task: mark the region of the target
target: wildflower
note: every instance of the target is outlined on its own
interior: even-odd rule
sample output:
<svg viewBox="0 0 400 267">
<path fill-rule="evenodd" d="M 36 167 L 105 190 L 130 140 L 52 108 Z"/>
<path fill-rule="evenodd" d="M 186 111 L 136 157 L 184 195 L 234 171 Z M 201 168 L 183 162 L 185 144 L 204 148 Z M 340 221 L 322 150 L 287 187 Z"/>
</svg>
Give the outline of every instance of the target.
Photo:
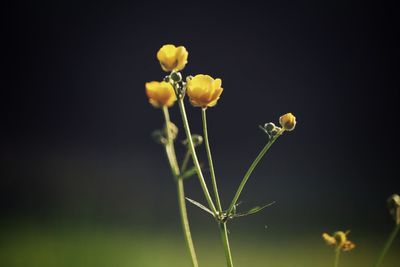
<svg viewBox="0 0 400 267">
<path fill-rule="evenodd" d="M 282 115 L 279 119 L 279 121 L 281 125 L 286 131 L 290 131 L 294 130 L 294 129 L 296 125 L 296 118 L 292 113 L 288 113 L 284 115 Z"/>
<path fill-rule="evenodd" d="M 326 233 L 323 233 L 322 236 L 328 246 L 329 245 L 336 246 L 336 248 L 341 250 L 344 251 L 349 251 L 355 248 L 355 244 L 351 241 L 347 239 L 347 235 L 351 232 L 349 231 L 345 232 L 341 231 L 336 231 L 332 236 Z"/>
<path fill-rule="evenodd" d="M 322 237 L 325 241 L 327 245 L 335 245 L 336 243 L 336 239 L 332 236 L 328 235 L 330 234 L 324 233 L 323 232 Z"/>
<path fill-rule="evenodd" d="M 396 194 L 393 194 L 388 200 L 388 206 L 389 210 L 395 221 L 396 225 L 400 225 L 400 196 Z"/>
<path fill-rule="evenodd" d="M 159 50 L 157 54 L 157 58 L 159 61 L 162 68 L 165 72 L 178 71 L 182 70 L 185 66 L 187 62 L 188 54 L 187 49 L 183 46 L 181 46 L 177 47 L 171 44 L 167 44 L 167 45 L 162 46 Z"/>
<path fill-rule="evenodd" d="M 192 78 L 187 80 L 187 89 L 186 91 L 193 106 L 205 108 L 215 106 L 222 93 L 223 89 L 221 86 L 222 82 L 220 78 L 214 79 L 208 75 L 199 74 Z"/>
<path fill-rule="evenodd" d="M 172 85 L 169 83 L 163 81 L 161 82 L 154 81 L 150 82 L 147 82 L 145 85 L 146 89 L 146 93 L 149 99 L 150 104 L 157 108 L 164 107 L 164 106 L 171 107 L 177 99 L 176 96 L 175 92 Z"/>
</svg>

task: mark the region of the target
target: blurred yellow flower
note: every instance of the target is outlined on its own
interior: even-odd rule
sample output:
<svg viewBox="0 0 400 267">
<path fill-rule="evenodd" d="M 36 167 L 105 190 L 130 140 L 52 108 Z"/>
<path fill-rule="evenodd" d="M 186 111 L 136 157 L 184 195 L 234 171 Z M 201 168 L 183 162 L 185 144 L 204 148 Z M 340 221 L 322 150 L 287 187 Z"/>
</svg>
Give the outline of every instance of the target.
<svg viewBox="0 0 400 267">
<path fill-rule="evenodd" d="M 336 243 L 336 239 L 332 236 L 328 235 L 330 234 L 324 233 L 323 232 L 322 237 L 325 241 L 327 245 L 335 245 Z"/>
<path fill-rule="evenodd" d="M 151 82 L 147 82 L 145 85 L 146 89 L 146 93 L 149 99 L 150 105 L 151 103 L 154 107 L 159 108 L 164 106 L 171 107 L 175 102 L 177 100 L 175 92 L 173 86 L 169 83 L 163 81 L 161 82 L 153 81 Z"/>
<path fill-rule="evenodd" d="M 349 251 L 355 248 L 355 244 L 349 240 L 347 239 L 347 235 L 351 232 L 349 231 L 345 232 L 341 231 L 337 231 L 332 236 L 326 233 L 324 233 L 323 232 L 322 237 L 325 241 L 327 245 L 331 245 L 335 246 L 343 251 Z"/>
<path fill-rule="evenodd" d="M 187 94 L 193 106 L 205 108 L 215 106 L 222 93 L 223 89 L 221 86 L 222 82 L 220 78 L 214 79 L 208 75 L 199 74 L 187 80 Z"/>
<path fill-rule="evenodd" d="M 281 125 L 286 131 L 290 131 L 294 130 L 294 129 L 296 125 L 296 118 L 292 113 L 288 113 L 284 115 L 282 115 L 279 119 L 279 121 Z"/>
<path fill-rule="evenodd" d="M 162 46 L 159 50 L 157 54 L 157 59 L 158 59 L 163 70 L 167 72 L 175 71 L 179 71 L 183 69 L 187 63 L 188 53 L 185 47 L 183 46 L 175 47 L 175 46 L 171 44 L 167 44 L 167 45 Z"/>
</svg>

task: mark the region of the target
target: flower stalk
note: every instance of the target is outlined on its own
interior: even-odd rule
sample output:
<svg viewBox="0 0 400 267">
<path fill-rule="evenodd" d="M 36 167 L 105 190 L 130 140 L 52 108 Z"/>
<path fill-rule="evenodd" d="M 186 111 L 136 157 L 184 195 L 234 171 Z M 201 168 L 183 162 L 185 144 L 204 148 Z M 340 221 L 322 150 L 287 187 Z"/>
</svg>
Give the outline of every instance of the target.
<svg viewBox="0 0 400 267">
<path fill-rule="evenodd" d="M 208 135 L 207 124 L 206 107 L 201 109 L 202 116 L 203 132 L 206 150 L 210 171 L 213 189 L 215 197 L 217 208 L 220 216 L 222 216 L 222 208 L 218 190 L 213 162 L 212 157 Z M 229 242 L 227 226 L 227 222 L 220 222 L 220 233 L 224 248 L 226 258 L 227 266 L 229 267 L 233 267 L 233 263 L 231 251 Z"/>
<path fill-rule="evenodd" d="M 334 267 L 338 267 L 339 266 L 339 262 L 341 250 L 338 246 L 336 249 L 335 247 L 335 254 L 334 263 Z"/>
<path fill-rule="evenodd" d="M 182 98 L 178 100 L 178 103 L 180 111 L 187 140 L 188 140 L 188 145 L 190 150 L 193 163 L 196 169 L 196 172 L 205 197 L 209 207 L 216 218 L 218 213 L 211 197 L 200 166 L 193 142 L 192 136 L 187 117 L 184 103 Z"/>
<path fill-rule="evenodd" d="M 381 266 L 382 263 L 392 244 L 400 230 L 400 224 L 397 224 L 393 229 L 381 252 L 380 253 L 378 258 L 374 266 L 374 267 L 378 267 Z"/>
<path fill-rule="evenodd" d="M 232 201 L 228 209 L 227 214 L 231 214 L 247 182 L 252 173 L 260 161 L 272 145 L 285 130 L 284 128 L 281 128 L 277 134 L 270 139 L 252 163 L 246 173 L 240 184 Z"/>
<path fill-rule="evenodd" d="M 217 185 L 214 167 L 211 151 L 209 143 L 208 132 L 207 127 L 206 108 L 202 108 L 201 111 L 202 116 L 203 132 L 204 138 L 207 157 L 210 170 L 211 179 L 215 198 L 217 208 L 219 213 L 223 212 L 222 211 L 222 208 Z"/>
<path fill-rule="evenodd" d="M 164 105 L 163 111 L 166 127 L 167 143 L 165 146 L 165 148 L 168 160 L 177 185 L 178 203 L 180 215 L 181 222 L 184 236 L 185 242 L 190 255 L 191 261 L 193 267 L 199 267 L 198 262 L 192 238 L 190 228 L 186 207 L 183 179 L 180 175 L 180 171 L 175 152 L 174 146 L 173 139 L 170 132 L 169 126 L 171 123 L 168 108 Z"/>
</svg>

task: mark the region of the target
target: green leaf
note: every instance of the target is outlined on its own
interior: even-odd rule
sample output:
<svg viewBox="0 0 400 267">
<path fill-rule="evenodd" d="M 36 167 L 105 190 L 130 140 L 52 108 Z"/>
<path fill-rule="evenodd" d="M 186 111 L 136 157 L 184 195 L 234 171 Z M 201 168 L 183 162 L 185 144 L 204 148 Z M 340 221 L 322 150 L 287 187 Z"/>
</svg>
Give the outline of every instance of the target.
<svg viewBox="0 0 400 267">
<path fill-rule="evenodd" d="M 186 179 L 191 177 L 196 174 L 196 167 L 194 166 L 192 167 L 188 170 L 186 171 L 181 175 L 182 179 Z"/>
<path fill-rule="evenodd" d="M 187 200 L 194 205 L 205 211 L 210 214 L 214 217 L 214 215 L 211 210 L 210 210 L 203 205 L 198 202 L 191 199 L 187 197 L 185 197 L 186 199 Z"/>
<path fill-rule="evenodd" d="M 232 217 L 242 217 L 250 215 L 252 215 L 259 212 L 264 209 L 274 204 L 276 202 L 274 201 L 272 202 L 262 206 L 257 206 L 252 208 L 248 211 L 244 213 L 237 213 L 232 215 Z"/>
</svg>

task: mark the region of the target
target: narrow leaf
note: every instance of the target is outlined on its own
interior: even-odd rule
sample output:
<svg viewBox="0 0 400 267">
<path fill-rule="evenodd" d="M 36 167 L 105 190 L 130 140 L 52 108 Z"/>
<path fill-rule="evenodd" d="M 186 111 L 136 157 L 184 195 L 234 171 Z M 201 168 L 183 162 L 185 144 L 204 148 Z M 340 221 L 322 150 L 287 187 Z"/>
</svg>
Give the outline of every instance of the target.
<svg viewBox="0 0 400 267">
<path fill-rule="evenodd" d="M 196 167 L 194 166 L 192 167 L 188 170 L 184 172 L 181 176 L 184 180 L 185 179 L 189 178 L 196 174 Z"/>
<path fill-rule="evenodd" d="M 257 213 L 266 208 L 274 204 L 276 202 L 274 201 L 272 202 L 267 204 L 263 206 L 257 206 L 252 208 L 248 211 L 244 213 L 238 213 L 233 215 L 233 217 L 242 217 L 250 215 Z"/>
<path fill-rule="evenodd" d="M 215 215 L 211 212 L 213 211 L 211 211 L 203 205 L 198 202 L 191 199 L 187 197 L 185 197 L 186 199 L 187 200 L 194 205 L 207 212 L 213 216 Z"/>
</svg>

